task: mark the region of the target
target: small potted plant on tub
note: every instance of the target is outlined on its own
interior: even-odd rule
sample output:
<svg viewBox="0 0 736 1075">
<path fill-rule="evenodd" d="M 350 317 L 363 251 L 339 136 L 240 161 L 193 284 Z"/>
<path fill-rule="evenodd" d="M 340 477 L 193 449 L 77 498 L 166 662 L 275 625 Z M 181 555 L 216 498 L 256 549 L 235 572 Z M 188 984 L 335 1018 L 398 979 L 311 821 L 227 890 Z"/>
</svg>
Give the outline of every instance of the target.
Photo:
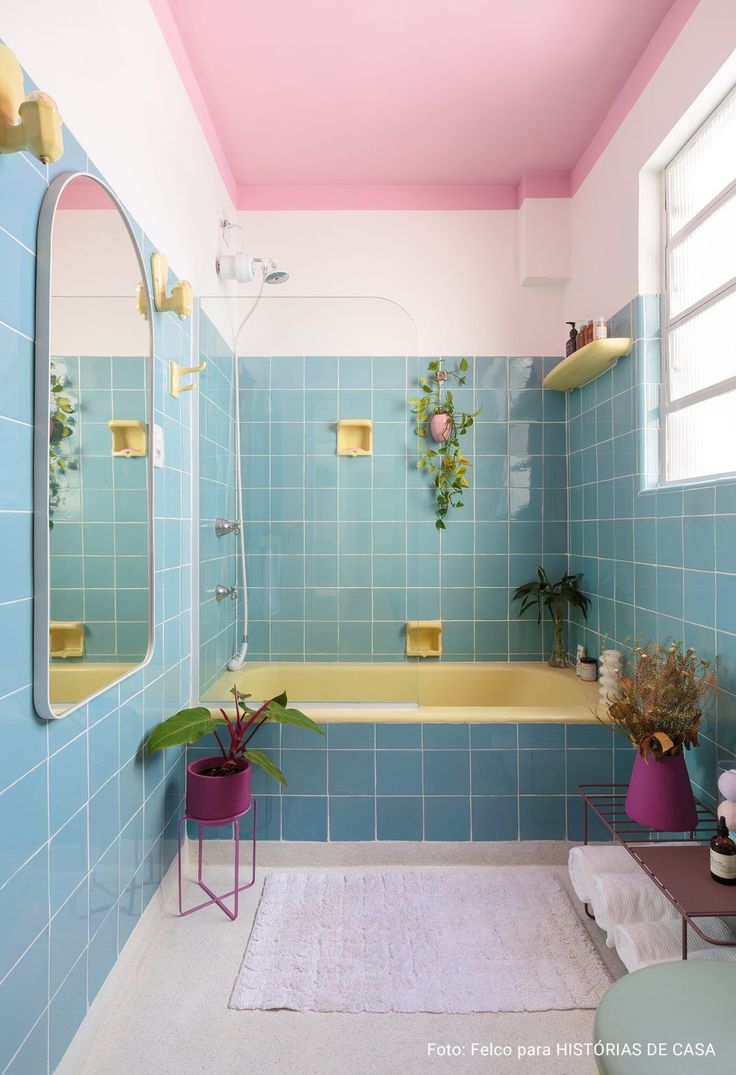
<svg viewBox="0 0 736 1075">
<path fill-rule="evenodd" d="M 267 754 L 248 745 L 266 722 L 294 725 L 324 735 L 321 728 L 304 713 L 288 706 L 286 693 L 264 702 L 257 709 L 249 708 L 234 687 L 235 713 L 231 718 L 224 709 L 214 716 L 207 707 L 197 707 L 181 710 L 157 726 L 148 737 L 146 745 L 149 752 L 175 746 L 195 744 L 211 733 L 216 739 L 220 753 L 190 761 L 187 767 L 186 808 L 189 816 L 204 820 L 231 818 L 246 811 L 250 807 L 252 765 L 256 765 L 286 787 L 287 782 L 282 772 Z"/>
<path fill-rule="evenodd" d="M 521 602 L 518 615 L 522 615 L 530 608 L 536 608 L 539 623 L 541 624 L 543 610 L 547 609 L 553 623 L 554 633 L 552 649 L 548 661 L 551 667 L 567 668 L 566 650 L 563 637 L 564 629 L 564 615 L 568 605 L 578 608 L 586 619 L 591 599 L 580 589 L 579 584 L 582 574 L 566 574 L 556 582 L 551 581 L 544 568 L 540 566 L 538 570 L 538 578 L 516 588 L 512 600 Z"/>
</svg>

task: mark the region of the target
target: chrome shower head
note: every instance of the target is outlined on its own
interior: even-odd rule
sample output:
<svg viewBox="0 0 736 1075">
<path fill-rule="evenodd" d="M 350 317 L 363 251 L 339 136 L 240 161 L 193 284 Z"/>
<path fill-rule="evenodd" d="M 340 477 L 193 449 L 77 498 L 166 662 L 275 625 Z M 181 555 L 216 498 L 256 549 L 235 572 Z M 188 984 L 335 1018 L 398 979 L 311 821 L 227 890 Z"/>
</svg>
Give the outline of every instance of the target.
<svg viewBox="0 0 736 1075">
<path fill-rule="evenodd" d="M 285 283 L 289 278 L 289 273 L 282 269 L 279 269 L 277 263 L 273 261 L 263 263 L 264 281 L 270 285 Z"/>
</svg>

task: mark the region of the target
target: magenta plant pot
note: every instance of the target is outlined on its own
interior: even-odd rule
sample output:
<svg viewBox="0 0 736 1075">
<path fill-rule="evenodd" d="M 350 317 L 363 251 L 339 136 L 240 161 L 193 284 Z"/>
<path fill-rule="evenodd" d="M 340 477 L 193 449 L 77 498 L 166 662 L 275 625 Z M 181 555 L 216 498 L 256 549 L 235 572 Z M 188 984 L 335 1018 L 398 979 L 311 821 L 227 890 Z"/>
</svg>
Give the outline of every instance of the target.
<svg viewBox="0 0 736 1075">
<path fill-rule="evenodd" d="M 692 830 L 697 825 L 697 812 L 683 753 L 665 756 L 658 760 L 650 757 L 648 764 L 637 751 L 635 758 L 625 805 L 626 814 L 635 822 L 660 832 L 683 832 Z"/>
<path fill-rule="evenodd" d="M 212 776 L 202 775 L 202 771 L 222 763 L 222 757 L 218 755 L 198 759 L 188 764 L 187 769 L 186 800 L 186 810 L 190 817 L 208 820 L 231 818 L 248 810 L 251 802 L 251 766 L 247 764 L 237 774 L 228 776 Z"/>
<path fill-rule="evenodd" d="M 436 442 L 442 442 L 447 440 L 451 433 L 453 424 L 451 416 L 444 413 L 436 413 L 430 420 L 429 427 L 431 435 Z"/>
</svg>

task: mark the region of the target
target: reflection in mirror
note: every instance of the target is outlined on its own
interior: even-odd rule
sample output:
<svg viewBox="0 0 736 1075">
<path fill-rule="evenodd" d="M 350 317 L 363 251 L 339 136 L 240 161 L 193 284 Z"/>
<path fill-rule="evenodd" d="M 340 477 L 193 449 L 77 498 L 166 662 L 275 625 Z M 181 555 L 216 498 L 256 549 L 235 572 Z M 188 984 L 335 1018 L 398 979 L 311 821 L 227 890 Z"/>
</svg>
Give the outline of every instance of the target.
<svg viewBox="0 0 736 1075">
<path fill-rule="evenodd" d="M 47 637 L 48 695 L 48 716 L 59 716 L 145 662 L 151 642 L 151 479 L 149 441 L 151 414 L 151 344 L 149 323 L 137 312 L 136 289 L 142 278 L 141 260 L 120 210 L 106 188 L 88 176 L 74 176 L 58 195 L 51 186 L 48 197 L 57 197 L 51 230 L 48 355 L 37 354 L 37 376 L 48 383 L 48 617 L 45 625 L 36 625 L 37 655 L 39 638 Z"/>
</svg>

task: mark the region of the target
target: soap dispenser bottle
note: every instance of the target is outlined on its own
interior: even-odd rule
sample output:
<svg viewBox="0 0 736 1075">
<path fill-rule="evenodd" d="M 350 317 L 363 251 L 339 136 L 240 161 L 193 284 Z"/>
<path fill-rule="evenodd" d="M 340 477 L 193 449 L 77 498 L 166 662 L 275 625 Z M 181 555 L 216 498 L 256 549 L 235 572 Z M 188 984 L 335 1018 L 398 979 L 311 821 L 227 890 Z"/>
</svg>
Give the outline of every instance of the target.
<svg viewBox="0 0 736 1075">
<path fill-rule="evenodd" d="M 568 321 L 565 323 L 571 326 L 569 336 L 566 342 L 566 357 L 567 357 L 574 353 L 577 348 L 577 334 L 576 323 L 573 321 Z"/>
</svg>

